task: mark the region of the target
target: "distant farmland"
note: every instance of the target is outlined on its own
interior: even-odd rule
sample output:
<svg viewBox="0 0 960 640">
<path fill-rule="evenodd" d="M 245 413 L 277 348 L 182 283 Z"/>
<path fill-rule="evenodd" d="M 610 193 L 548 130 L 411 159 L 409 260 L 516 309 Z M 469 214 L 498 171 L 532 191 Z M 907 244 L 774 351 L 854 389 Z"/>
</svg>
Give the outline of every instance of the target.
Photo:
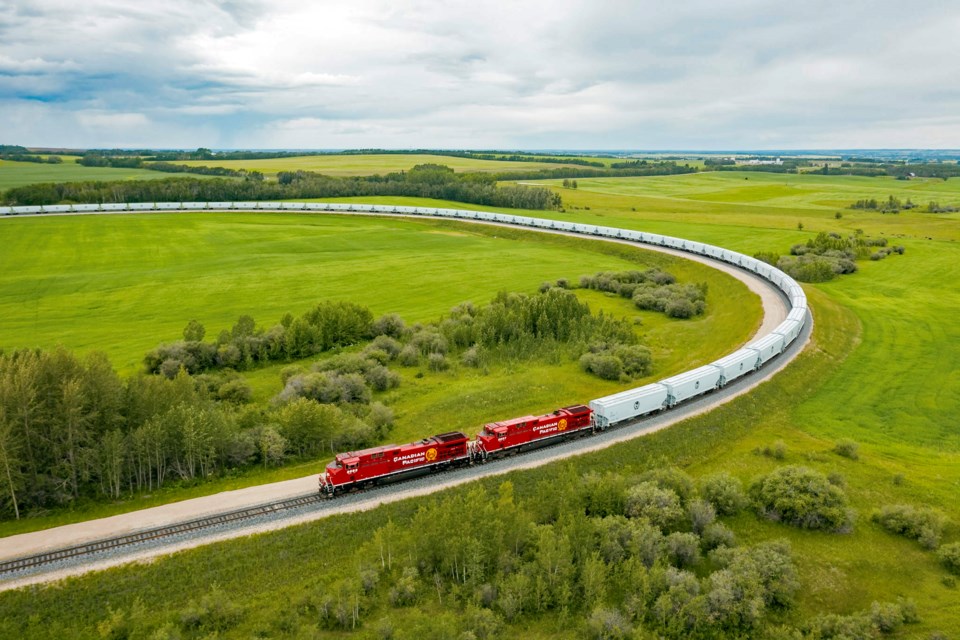
<svg viewBox="0 0 960 640">
<path fill-rule="evenodd" d="M 238 170 L 259 171 L 267 175 L 274 175 L 279 172 L 303 170 L 339 176 L 370 175 L 409 170 L 417 164 L 435 163 L 447 166 L 458 172 L 480 171 L 485 172 L 523 171 L 574 165 L 537 162 L 520 162 L 485 160 L 438 155 L 404 154 L 385 154 L 359 155 L 329 155 L 301 156 L 282 158 L 220 161 L 215 158 L 208 160 L 175 162 L 192 166 L 219 166 Z"/>
</svg>

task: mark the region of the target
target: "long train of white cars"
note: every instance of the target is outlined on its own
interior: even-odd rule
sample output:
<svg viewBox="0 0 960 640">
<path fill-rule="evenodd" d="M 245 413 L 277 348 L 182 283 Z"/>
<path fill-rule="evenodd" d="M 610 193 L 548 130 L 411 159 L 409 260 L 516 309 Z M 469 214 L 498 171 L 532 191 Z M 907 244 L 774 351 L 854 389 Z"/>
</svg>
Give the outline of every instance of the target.
<svg viewBox="0 0 960 640">
<path fill-rule="evenodd" d="M 0 207 L 0 215 L 91 213 L 96 212 L 230 210 L 309 211 L 413 215 L 474 220 L 582 234 L 672 248 L 728 263 L 754 273 L 775 285 L 788 301 L 791 309 L 786 319 L 770 333 L 756 339 L 742 348 L 714 362 L 651 384 L 590 401 L 596 429 L 603 430 L 612 425 L 653 413 L 718 389 L 751 372 L 759 369 L 786 349 L 800 334 L 807 321 L 808 307 L 804 291 L 794 279 L 775 267 L 751 257 L 723 248 L 673 237 L 637 231 L 499 213 L 452 209 L 402 206 L 334 203 L 262 202 L 184 202 L 84 204 Z"/>
</svg>

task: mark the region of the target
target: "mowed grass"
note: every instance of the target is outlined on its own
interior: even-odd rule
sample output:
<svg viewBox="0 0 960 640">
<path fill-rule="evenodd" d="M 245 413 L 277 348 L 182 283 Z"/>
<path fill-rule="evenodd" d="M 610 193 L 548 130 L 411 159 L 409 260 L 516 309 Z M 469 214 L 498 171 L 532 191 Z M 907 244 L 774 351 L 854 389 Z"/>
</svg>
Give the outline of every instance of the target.
<svg viewBox="0 0 960 640">
<path fill-rule="evenodd" d="M 142 169 L 131 169 L 87 167 L 74 163 L 75 158 L 64 157 L 64 163 L 55 165 L 26 162 L 17 162 L 0 160 L 0 195 L 7 189 L 39 183 L 153 179 L 160 179 L 174 177 L 170 174 Z"/>
<path fill-rule="evenodd" d="M 334 155 L 301 156 L 267 159 L 233 160 L 221 160 L 185 161 L 176 163 L 194 166 L 218 166 L 238 170 L 259 171 L 267 175 L 274 175 L 282 171 L 308 171 L 337 176 L 361 176 L 406 171 L 419 164 L 439 164 L 447 166 L 458 172 L 483 172 L 528 171 L 540 168 L 555 168 L 568 165 L 539 162 L 518 162 L 494 160 L 485 160 L 450 156 L 421 154 L 362 154 Z"/>
</svg>

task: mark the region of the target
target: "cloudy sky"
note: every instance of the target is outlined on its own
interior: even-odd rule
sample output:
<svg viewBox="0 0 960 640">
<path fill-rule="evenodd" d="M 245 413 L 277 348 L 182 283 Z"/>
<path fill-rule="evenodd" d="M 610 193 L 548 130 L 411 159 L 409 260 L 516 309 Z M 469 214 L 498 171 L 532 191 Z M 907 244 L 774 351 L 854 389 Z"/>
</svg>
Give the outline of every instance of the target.
<svg viewBox="0 0 960 640">
<path fill-rule="evenodd" d="M 162 0 L 3 0 L 0 4 L 0 143 L 68 147 L 356 148 L 751 149 L 909 147 L 960 148 L 960 3 L 953 0 L 896 1 L 640 0 L 452 0 L 429 2 L 398 0 Z"/>
</svg>

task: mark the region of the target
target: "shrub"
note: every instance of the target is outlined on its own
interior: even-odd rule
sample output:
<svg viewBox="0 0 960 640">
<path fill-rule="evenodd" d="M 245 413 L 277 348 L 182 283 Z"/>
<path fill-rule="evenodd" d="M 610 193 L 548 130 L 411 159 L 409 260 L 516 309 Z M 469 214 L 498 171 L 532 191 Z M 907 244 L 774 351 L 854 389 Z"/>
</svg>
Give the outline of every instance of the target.
<svg viewBox="0 0 960 640">
<path fill-rule="evenodd" d="M 673 490 L 660 488 L 654 482 L 643 482 L 628 490 L 626 502 L 626 513 L 629 518 L 645 518 L 653 525 L 665 531 L 679 528 L 685 519 L 685 513 L 681 505 L 680 498 Z"/>
<path fill-rule="evenodd" d="M 707 526 L 713 523 L 716 518 L 716 511 L 711 503 L 701 499 L 690 501 L 687 510 L 693 532 L 699 535 L 703 533 Z"/>
<path fill-rule="evenodd" d="M 217 389 L 217 396 L 219 400 L 236 404 L 245 404 L 252 401 L 253 394 L 250 386 L 244 378 L 237 378 L 224 383 Z"/>
<path fill-rule="evenodd" d="M 396 358 L 402 348 L 401 343 L 396 339 L 387 335 L 379 335 L 371 342 L 368 348 L 382 351 L 387 353 L 392 358 Z"/>
<path fill-rule="evenodd" d="M 703 498 L 711 504 L 719 515 L 736 515 L 746 506 L 748 501 L 743 491 L 742 483 L 736 478 L 725 472 L 704 477 L 700 482 L 700 492 Z"/>
<path fill-rule="evenodd" d="M 675 493 L 679 498 L 682 504 L 687 504 L 694 495 L 695 491 L 695 487 L 692 478 L 687 474 L 675 467 L 661 467 L 650 470 L 644 473 L 639 477 L 640 481 L 647 481 L 652 482 L 661 488 L 669 489 Z"/>
<path fill-rule="evenodd" d="M 613 353 L 615 357 L 620 360 L 624 374 L 631 377 L 643 377 L 650 374 L 652 370 L 652 356 L 650 351 L 647 347 L 640 345 L 622 345 L 615 348 Z"/>
<path fill-rule="evenodd" d="M 698 563 L 700 558 L 700 538 L 695 533 L 681 532 L 675 532 L 668 535 L 664 540 L 664 550 L 670 563 L 678 568 L 688 568 Z"/>
<path fill-rule="evenodd" d="M 705 550 L 711 550 L 723 547 L 727 547 L 731 548 L 736 546 L 736 539 L 734 533 L 727 527 L 723 524 L 718 522 L 713 522 L 705 528 L 701 537 L 701 542 Z"/>
<path fill-rule="evenodd" d="M 841 456 L 854 460 L 859 460 L 859 444 L 851 439 L 842 439 L 837 441 L 833 449 L 834 452 Z"/>
<path fill-rule="evenodd" d="M 944 545 L 938 550 L 937 555 L 938 560 L 952 573 L 960 575 L 960 542 L 956 542 Z"/>
<path fill-rule="evenodd" d="M 946 516 L 941 512 L 928 507 L 915 507 L 911 505 L 886 505 L 872 515 L 872 520 L 889 532 L 909 538 L 918 540 L 924 548 L 933 549 L 939 545 L 943 530 L 947 522 Z"/>
<path fill-rule="evenodd" d="M 580 357 L 580 365 L 586 372 L 591 373 L 605 380 L 619 380 L 623 372 L 623 366 L 620 360 L 615 356 L 608 354 L 601 354 L 587 353 Z"/>
<path fill-rule="evenodd" d="M 625 640 L 631 636 L 632 628 L 627 618 L 618 609 L 595 608 L 586 622 L 587 637 L 596 640 Z"/>
<path fill-rule="evenodd" d="M 374 336 L 382 336 L 396 338 L 400 338 L 403 334 L 406 327 L 404 322 L 398 314 L 394 313 L 390 313 L 382 316 L 373 323 L 371 331 Z"/>
<path fill-rule="evenodd" d="M 428 359 L 428 366 L 431 371 L 440 372 L 449 368 L 449 364 L 446 358 L 443 354 L 434 352 L 429 354 Z"/>
<path fill-rule="evenodd" d="M 787 452 L 787 446 L 782 440 L 778 440 L 771 445 L 764 446 L 763 448 L 756 451 L 763 455 L 777 460 L 781 460 L 785 459 Z"/>
<path fill-rule="evenodd" d="M 401 379 L 399 374 L 394 371 L 391 371 L 384 366 L 377 366 L 364 373 L 364 378 L 369 386 L 376 391 L 384 391 L 399 386 Z"/>
<path fill-rule="evenodd" d="M 410 367 L 418 365 L 420 360 L 420 352 L 418 348 L 411 344 L 407 344 L 398 354 L 397 359 L 401 365 Z"/>
<path fill-rule="evenodd" d="M 476 344 L 472 346 L 461 354 L 461 363 L 465 366 L 473 368 L 479 368 L 482 363 L 482 358 L 481 353 Z"/>
<path fill-rule="evenodd" d="M 841 532 L 850 532 L 853 524 L 853 513 L 848 507 L 846 497 L 842 490 L 832 484 L 821 474 L 803 466 L 786 466 L 755 480 L 750 489 L 750 494 L 754 507 L 764 517 L 805 529 L 819 529 Z"/>
</svg>

